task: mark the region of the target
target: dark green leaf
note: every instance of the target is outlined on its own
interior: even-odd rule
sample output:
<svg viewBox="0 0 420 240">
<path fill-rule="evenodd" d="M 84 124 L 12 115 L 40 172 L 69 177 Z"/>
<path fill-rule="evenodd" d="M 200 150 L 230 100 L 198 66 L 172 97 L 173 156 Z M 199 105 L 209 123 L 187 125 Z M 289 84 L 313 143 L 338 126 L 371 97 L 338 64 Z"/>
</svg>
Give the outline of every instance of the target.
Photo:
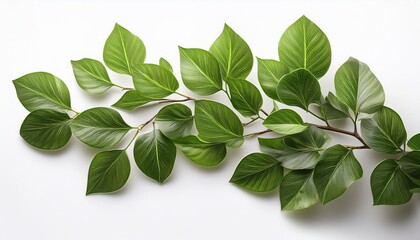
<svg viewBox="0 0 420 240">
<path fill-rule="evenodd" d="M 415 136 L 411 137 L 407 144 L 408 147 L 414 151 L 420 151 L 420 134 L 416 134 Z"/>
<path fill-rule="evenodd" d="M 125 150 L 115 150 L 113 151 L 107 151 L 98 153 L 94 158 L 91 163 L 89 168 L 87 189 L 86 194 L 99 193 L 107 193 L 116 191 L 123 187 L 127 181 L 130 173 L 130 163 L 127 155 Z"/>
<path fill-rule="evenodd" d="M 316 204 L 318 200 L 317 190 L 314 183 L 313 178 L 313 170 L 295 170 L 290 172 L 284 176 L 280 186 L 280 193 L 281 209 L 285 211 L 297 210 L 307 208 L 312 206 Z"/>
<path fill-rule="evenodd" d="M 123 96 L 115 103 L 111 106 L 126 110 L 133 110 L 154 100 L 142 96 L 135 90 L 131 90 L 126 92 L 125 92 Z"/>
<path fill-rule="evenodd" d="M 160 58 L 159 62 L 159 66 L 160 66 L 165 69 L 172 73 L 173 73 L 173 69 L 171 65 L 166 59 L 162 58 Z"/>
<path fill-rule="evenodd" d="M 246 42 L 236 33 L 227 25 L 225 24 L 223 31 L 219 37 L 215 41 L 212 45 L 209 50 L 217 59 L 221 67 L 221 71 L 223 79 L 231 78 L 244 79 L 248 76 L 251 71 L 253 63 L 253 56 L 251 50 Z"/>
<path fill-rule="evenodd" d="M 111 147 L 120 142 L 127 132 L 132 128 L 124 121 L 119 113 L 113 109 L 101 107 L 97 107 L 84 111 L 73 120 L 70 125 L 74 135 L 81 141 L 86 144 L 92 147 L 99 148 Z"/>
<path fill-rule="evenodd" d="M 65 113 L 58 112 L 53 110 L 44 109 L 40 109 L 33 112 L 28 115 L 22 124 L 20 131 L 20 134 L 24 140 L 34 147 L 39 148 L 45 150 L 53 150 L 58 149 L 66 145 L 70 139 L 72 134 L 69 124 L 71 120 L 69 116 Z"/>
<path fill-rule="evenodd" d="M 376 166 L 372 173 L 370 181 L 371 181 L 371 185 L 374 202 L 374 205 L 398 205 L 403 204 L 407 202 L 411 199 L 412 195 L 410 191 L 414 186 L 408 177 L 403 172 L 400 167 L 394 159 L 387 159 L 382 162 Z"/>
<path fill-rule="evenodd" d="M 230 181 L 235 184 L 248 190 L 258 192 L 267 192 L 277 188 L 280 184 L 283 174 L 283 169 L 281 166 L 280 162 L 271 156 L 261 153 L 253 153 L 243 158 L 237 167 Z"/>
<path fill-rule="evenodd" d="M 192 91 L 200 95 L 210 95 L 215 93 L 222 89 L 222 81 L 219 67 L 217 59 L 210 53 L 208 51 L 200 49 L 188 49 L 179 47 L 180 54 L 181 60 L 181 73 L 184 84 Z"/>
<path fill-rule="evenodd" d="M 415 152 L 410 152 L 405 155 L 399 159 L 398 163 L 400 166 L 402 170 L 415 184 L 420 185 L 420 152 L 414 151 Z"/>
<path fill-rule="evenodd" d="M 264 92 L 271 98 L 275 100 L 279 100 L 277 93 L 277 86 L 279 82 L 282 77 L 290 72 L 288 66 L 280 62 L 275 60 L 263 59 L 257 58 L 258 62 L 258 79 L 261 86 Z"/>
<path fill-rule="evenodd" d="M 300 68 L 304 68 L 310 71 L 315 76 L 318 78 L 322 77 L 328 70 L 331 63 L 331 48 L 328 39 L 322 30 L 310 20 L 304 16 L 303 16 L 286 29 L 280 40 L 278 48 L 280 60 L 284 63 L 289 66 L 290 70 L 294 70 Z"/>
<path fill-rule="evenodd" d="M 227 152 L 225 143 L 208 143 L 201 140 L 195 136 L 187 136 L 182 138 L 176 139 L 175 142 L 179 148 L 184 154 L 185 156 L 193 162 L 201 166 L 207 166 L 205 167 L 213 166 L 217 165 L 223 161 Z"/>
<path fill-rule="evenodd" d="M 243 80 L 231 79 L 228 83 L 230 94 L 230 99 L 233 106 L 239 113 L 246 117 L 258 116 L 261 107 L 263 103 L 263 100 L 261 94 L 257 88 L 251 83 L 247 81 Z"/>
<path fill-rule="evenodd" d="M 156 129 L 151 132 L 140 136 L 135 143 L 134 150 L 134 155 L 137 165 L 142 172 L 149 177 L 161 183 L 165 181 L 172 171 L 174 165 L 176 154 L 176 148 L 173 142 L 168 138 L 160 131 L 160 130 Z"/>
<path fill-rule="evenodd" d="M 369 147 L 376 151 L 392 154 L 397 153 L 401 151 L 401 146 L 406 142 L 407 134 L 404 125 L 399 115 L 393 110 L 387 107 L 384 107 L 376 113 L 373 117 L 369 119 L 365 119 L 361 120 L 361 133 L 364 140 Z"/>
<path fill-rule="evenodd" d="M 31 112 L 40 109 L 49 109 L 58 111 L 62 112 L 71 109 L 70 96 L 68 89 L 64 82 L 55 76 L 49 73 L 43 72 L 35 72 L 23 76 L 13 81 L 19 100 L 26 109 Z"/>
<path fill-rule="evenodd" d="M 100 94 L 105 92 L 114 85 L 111 81 L 105 68 L 102 63 L 93 59 L 85 58 L 78 61 L 71 61 L 71 62 L 76 80 L 79 86 L 86 91 L 93 94 Z"/>
<path fill-rule="evenodd" d="M 187 106 L 180 104 L 173 104 L 164 107 L 160 110 L 156 116 L 156 122 L 158 125 L 158 127 L 167 138 L 175 139 L 189 135 L 191 131 L 193 124 L 193 118 L 191 110 Z"/>
<path fill-rule="evenodd" d="M 106 65 L 112 70 L 118 73 L 132 75 L 133 67 L 144 62 L 146 54 L 146 50 L 144 45 L 141 39 L 123 27 L 116 23 L 113 30 L 106 41 L 104 48 L 103 54 L 103 58 Z"/>
<path fill-rule="evenodd" d="M 362 168 L 351 150 L 341 145 L 336 145 L 325 150 L 321 156 L 319 161 L 316 166 L 314 172 L 314 181 L 317 188 L 319 197 L 322 204 L 325 204 L 343 194 L 350 185 L 363 176 L 363 172 Z"/>
<path fill-rule="evenodd" d="M 277 94 L 280 101 L 290 106 L 296 106 L 306 110 L 308 110 L 309 104 L 319 102 L 321 97 L 321 92 L 319 83 L 317 79 L 311 73 L 304 69 L 298 69 L 288 74 L 283 76 L 277 87 Z"/>
<path fill-rule="evenodd" d="M 263 123 L 264 126 L 278 133 L 287 135 L 299 133 L 305 131 L 308 127 L 308 125 L 304 123 L 302 119 L 295 111 L 288 109 L 281 109 L 270 114 Z"/>
</svg>

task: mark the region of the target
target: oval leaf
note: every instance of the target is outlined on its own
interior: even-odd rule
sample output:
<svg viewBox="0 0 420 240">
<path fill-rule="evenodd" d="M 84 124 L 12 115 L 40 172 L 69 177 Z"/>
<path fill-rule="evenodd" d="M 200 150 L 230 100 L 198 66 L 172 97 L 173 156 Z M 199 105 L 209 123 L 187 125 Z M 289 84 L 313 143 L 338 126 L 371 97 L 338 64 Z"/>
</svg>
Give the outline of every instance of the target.
<svg viewBox="0 0 420 240">
<path fill-rule="evenodd" d="M 138 91 L 134 90 L 130 90 L 130 91 L 125 92 L 123 96 L 115 103 L 111 106 L 126 110 L 133 110 L 154 100 L 139 95 Z"/>
<path fill-rule="evenodd" d="M 404 173 L 394 159 L 387 159 L 377 165 L 373 171 L 370 179 L 373 197 L 374 201 L 374 205 L 399 205 L 408 202 L 411 198 L 413 194 L 409 191 L 414 187 L 410 180 Z"/>
<path fill-rule="evenodd" d="M 261 153 L 253 153 L 243 158 L 237 167 L 230 181 L 235 184 L 248 190 L 256 192 L 267 192 L 277 188 L 280 184 L 283 174 L 283 169 L 279 161 L 272 157 L 268 155 Z"/>
<path fill-rule="evenodd" d="M 296 106 L 308 111 L 308 108 L 311 103 L 315 103 L 320 101 L 321 96 L 321 92 L 319 83 L 315 77 L 311 73 L 304 69 L 298 69 L 288 74 L 283 76 L 277 87 L 277 94 L 280 101 L 290 106 Z"/>
<path fill-rule="evenodd" d="M 319 196 L 321 204 L 325 204 L 343 194 L 350 185 L 363 176 L 363 172 L 362 168 L 351 150 L 341 145 L 336 145 L 329 148 L 323 152 L 318 163 L 315 168 L 314 173 L 314 180 Z"/>
<path fill-rule="evenodd" d="M 78 84 L 81 88 L 90 93 L 95 94 L 100 94 L 105 92 L 114 85 L 111 81 L 105 68 L 102 63 L 93 59 L 85 58 L 78 61 L 71 61 L 72 66 L 75 77 Z"/>
<path fill-rule="evenodd" d="M 243 142 L 243 126 L 241 122 L 234 112 L 230 109 L 224 105 L 213 101 L 207 100 L 199 100 L 195 102 L 195 124 L 197 128 L 198 132 L 198 137 L 203 140 L 212 143 L 225 143 L 231 147 L 239 147 Z"/>
<path fill-rule="evenodd" d="M 317 190 L 314 183 L 313 178 L 313 170 L 295 170 L 290 172 L 284 176 L 280 186 L 280 195 L 281 209 L 284 211 L 289 211 L 302 209 L 310 207 L 316 204 L 318 200 Z"/>
<path fill-rule="evenodd" d="M 20 134 L 24 140 L 34 147 L 39 148 L 45 150 L 55 150 L 61 148 L 67 144 L 71 137 L 72 133 L 69 124 L 71 120 L 69 116 L 65 113 L 58 112 L 53 110 L 45 109 L 41 109 L 33 112 L 28 115 L 22 124 L 20 131 Z"/>
<path fill-rule="evenodd" d="M 70 95 L 67 87 L 64 82 L 52 74 L 44 72 L 35 72 L 23 76 L 13 81 L 19 100 L 26 109 L 31 112 L 40 109 L 49 109 L 62 112 L 64 111 L 71 110 Z"/>
<path fill-rule="evenodd" d="M 217 165 L 223 161 L 225 157 L 227 152 L 225 144 L 221 143 L 208 143 L 201 140 L 195 136 L 185 136 L 187 137 L 180 138 L 175 140 L 175 143 L 188 159 L 195 163 L 199 165 L 208 167 Z"/>
<path fill-rule="evenodd" d="M 257 88 L 251 83 L 245 80 L 232 79 L 228 83 L 230 94 L 230 99 L 233 106 L 239 113 L 246 117 L 258 116 L 261 107 L 263 103 L 263 100 L 261 94 Z"/>
<path fill-rule="evenodd" d="M 124 186 L 128 179 L 130 172 L 130 163 L 127 155 L 124 150 L 115 150 L 113 151 L 107 151 L 98 153 L 94 158 L 91 163 L 89 168 L 88 179 L 86 194 L 87 195 L 95 193 L 106 193 L 113 192 L 120 189 Z"/>
<path fill-rule="evenodd" d="M 248 76 L 252 69 L 253 61 L 253 56 L 251 50 L 246 42 L 235 32 L 225 23 L 223 31 L 219 37 L 215 41 L 212 45 L 209 50 L 217 59 L 221 68 L 222 77 L 225 79 L 229 78 L 233 78 L 244 79 Z"/>
<path fill-rule="evenodd" d="M 172 73 L 173 73 L 173 69 L 171 65 L 166 59 L 162 58 L 160 58 L 159 62 L 159 66 L 160 66 L 165 69 Z"/>
<path fill-rule="evenodd" d="M 405 155 L 399 159 L 398 163 L 400 166 L 403 172 L 416 184 L 420 186 L 420 152 L 414 151 L 415 152 L 410 152 Z"/>
<path fill-rule="evenodd" d="M 288 135 L 299 133 L 305 131 L 308 127 L 303 121 L 302 119 L 295 111 L 287 109 L 281 109 L 270 114 L 263 123 L 264 126 L 278 133 Z"/>
<path fill-rule="evenodd" d="M 420 151 L 420 134 L 416 134 L 415 136 L 411 137 L 407 144 L 408 147 L 414 151 Z"/>
<path fill-rule="evenodd" d="M 135 88 L 140 96 L 151 99 L 161 99 L 170 95 L 178 89 L 179 85 L 177 80 L 173 74 L 167 70 L 163 68 L 158 65 L 150 64 L 140 64 L 134 68 L 133 75 L 133 79 Z"/>
<path fill-rule="evenodd" d="M 279 82 L 282 77 L 290 72 L 288 66 L 281 62 L 275 60 L 263 59 L 257 58 L 258 62 L 258 79 L 261 86 L 263 90 L 267 95 L 269 97 L 275 100 L 279 100 L 277 93 L 277 86 Z"/>
<path fill-rule="evenodd" d="M 159 129 L 161 130 L 164 135 L 171 139 L 175 139 L 189 135 L 191 131 L 193 124 L 193 118 L 191 110 L 187 106 L 180 104 L 173 104 L 163 107 L 157 114 L 155 119 Z"/>
<path fill-rule="evenodd" d="M 385 95 L 382 86 L 376 77 L 365 63 L 359 61 L 353 58 L 349 58 L 349 60 L 342 65 L 337 71 L 334 80 L 337 97 L 340 101 L 348 106 L 356 116 L 360 113 L 374 113 L 380 109 L 383 105 L 385 100 Z"/>
<path fill-rule="evenodd" d="M 290 70 L 294 70 L 300 68 L 304 68 L 310 71 L 316 78 L 321 78 L 328 70 L 331 63 L 331 49 L 329 41 L 325 34 L 319 27 L 306 17 L 303 16 L 288 27 L 282 36 L 279 43 L 278 49 L 280 60 L 288 66 L 289 66 Z"/>
<path fill-rule="evenodd" d="M 123 27 L 116 23 L 113 30 L 106 41 L 104 48 L 103 54 L 103 58 L 106 65 L 112 70 L 118 73 L 132 75 L 133 72 L 132 67 L 144 62 L 146 54 L 146 50 L 144 45 L 141 39 Z"/>
<path fill-rule="evenodd" d="M 180 54 L 181 60 L 181 71 L 182 79 L 186 87 L 197 94 L 202 95 L 210 95 L 215 93 L 222 89 L 222 81 L 219 67 L 217 59 L 210 53 L 208 51 L 200 49 L 188 49 L 179 47 Z"/>
<path fill-rule="evenodd" d="M 155 129 L 151 132 L 140 136 L 135 143 L 134 148 L 134 155 L 136 163 L 139 168 L 144 174 L 160 183 L 163 183 L 171 173 L 174 165 L 176 154 L 176 148 L 173 142 L 168 138 L 158 129 Z"/>
<path fill-rule="evenodd" d="M 84 111 L 73 120 L 70 125 L 74 135 L 82 142 L 92 147 L 99 148 L 111 147 L 120 142 L 127 132 L 132 129 L 122 118 L 120 114 L 116 111 L 110 108 L 98 107 L 99 108 L 94 108 Z"/>
<path fill-rule="evenodd" d="M 397 153 L 402 151 L 401 146 L 406 142 L 407 134 L 404 125 L 400 117 L 396 112 L 391 109 L 387 107 L 384 107 L 376 113 L 373 117 L 369 119 L 365 119 L 361 120 L 361 132 L 363 139 L 369 147 L 376 151 L 392 154 Z"/>
</svg>

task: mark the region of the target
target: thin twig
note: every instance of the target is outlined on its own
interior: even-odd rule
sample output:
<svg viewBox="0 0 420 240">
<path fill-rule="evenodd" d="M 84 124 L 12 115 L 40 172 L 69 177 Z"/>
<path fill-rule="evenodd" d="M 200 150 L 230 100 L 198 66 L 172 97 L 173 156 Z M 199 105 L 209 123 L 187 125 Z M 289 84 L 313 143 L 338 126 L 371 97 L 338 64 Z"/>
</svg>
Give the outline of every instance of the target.
<svg viewBox="0 0 420 240">
<path fill-rule="evenodd" d="M 244 137 L 252 137 L 260 135 L 271 132 L 273 131 L 269 129 L 266 129 L 266 130 L 258 132 L 256 132 L 244 135 Z"/>
<path fill-rule="evenodd" d="M 257 116 L 256 118 L 252 118 L 252 120 L 248 122 L 244 123 L 243 122 L 243 126 L 246 126 L 254 122 L 259 119 Z"/>
<path fill-rule="evenodd" d="M 265 110 L 261 108 L 260 110 L 264 115 L 269 116 L 269 115 Z"/>
<path fill-rule="evenodd" d="M 339 133 L 355 137 L 357 139 L 365 146 L 367 146 L 367 145 L 358 133 L 356 132 L 349 131 L 337 128 L 330 126 L 326 126 L 314 124 L 311 124 L 321 129 L 325 130 Z"/>
</svg>

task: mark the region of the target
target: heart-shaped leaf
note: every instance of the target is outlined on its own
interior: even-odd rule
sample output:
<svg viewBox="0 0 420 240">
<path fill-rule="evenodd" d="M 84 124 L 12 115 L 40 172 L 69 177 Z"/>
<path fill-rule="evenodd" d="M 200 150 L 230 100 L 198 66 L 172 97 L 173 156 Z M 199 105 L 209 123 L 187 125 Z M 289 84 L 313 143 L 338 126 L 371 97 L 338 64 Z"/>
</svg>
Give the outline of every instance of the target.
<svg viewBox="0 0 420 240">
<path fill-rule="evenodd" d="M 263 103 L 263 100 L 261 94 L 257 88 L 251 83 L 245 80 L 232 79 L 228 81 L 231 103 L 236 110 L 244 116 L 247 117 L 258 116 L 261 107 Z"/>
<path fill-rule="evenodd" d="M 411 137 L 407 144 L 408 147 L 414 151 L 420 151 L 420 134 L 416 134 L 415 136 Z"/>
<path fill-rule="evenodd" d="M 274 60 L 257 58 L 258 62 L 258 79 L 261 86 L 264 92 L 271 98 L 275 100 L 279 100 L 277 93 L 277 86 L 279 82 L 282 77 L 290 72 L 288 66 L 281 62 Z"/>
<path fill-rule="evenodd" d="M 304 123 L 302 119 L 295 111 L 288 109 L 281 109 L 270 114 L 263 123 L 264 126 L 278 133 L 288 135 L 299 133 L 305 131 L 308 127 L 308 125 Z"/>
<path fill-rule="evenodd" d="M 278 48 L 279 55 L 281 62 L 285 63 L 291 70 L 295 70 L 299 68 L 305 68 L 318 78 L 321 78 L 328 70 L 331 63 L 331 48 L 328 39 L 324 33 L 319 27 L 306 17 L 303 16 L 288 27 L 281 37 Z"/>
<path fill-rule="evenodd" d="M 76 61 L 71 61 L 71 62 L 76 80 L 79 86 L 86 91 L 93 94 L 100 94 L 105 92 L 114 85 L 111 81 L 105 68 L 102 63 L 93 59 L 86 58 Z"/>
<path fill-rule="evenodd" d="M 280 186 L 280 195 L 281 209 L 284 211 L 289 211 L 302 209 L 310 207 L 314 205 L 318 202 L 318 197 L 317 190 L 314 183 L 313 176 L 313 170 L 295 170 L 290 172 L 284 176 Z"/>
<path fill-rule="evenodd" d="M 237 167 L 230 181 L 235 184 L 248 190 L 256 192 L 267 192 L 277 188 L 280 184 L 283 174 L 283 169 L 279 161 L 271 156 L 261 153 L 253 153 L 243 158 Z"/>
<path fill-rule="evenodd" d="M 156 123 L 158 124 L 158 128 L 161 130 L 164 135 L 172 139 L 175 139 L 189 135 L 191 131 L 193 124 L 193 118 L 191 110 L 187 106 L 180 104 L 173 104 L 164 107 L 160 110 L 156 116 Z"/>
<path fill-rule="evenodd" d="M 126 110 L 133 110 L 154 100 L 145 97 L 140 95 L 137 90 L 132 90 L 125 92 L 123 96 L 115 103 L 111 106 Z"/>
</svg>

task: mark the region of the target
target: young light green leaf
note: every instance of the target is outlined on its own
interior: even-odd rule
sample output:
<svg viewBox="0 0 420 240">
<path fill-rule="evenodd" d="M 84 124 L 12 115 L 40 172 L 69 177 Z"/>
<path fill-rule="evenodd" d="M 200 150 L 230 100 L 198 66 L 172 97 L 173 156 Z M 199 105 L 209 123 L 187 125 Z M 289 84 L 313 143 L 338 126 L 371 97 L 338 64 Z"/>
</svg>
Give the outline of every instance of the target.
<svg viewBox="0 0 420 240">
<path fill-rule="evenodd" d="M 379 81 L 366 64 L 353 58 L 349 58 L 337 71 L 335 77 L 335 86 L 337 97 L 340 101 L 348 106 L 353 112 L 356 117 L 360 113 L 374 113 L 380 109 L 383 106 L 385 99 L 384 91 Z"/>
<path fill-rule="evenodd" d="M 209 167 L 211 166 L 215 166 L 221 163 L 224 159 L 227 152 L 225 143 L 208 143 L 201 140 L 195 136 L 187 136 L 185 137 L 176 139 L 175 143 L 188 159 L 197 164 L 201 166 Z"/>
<path fill-rule="evenodd" d="M 222 89 L 222 80 L 218 63 L 217 59 L 209 52 L 205 50 L 201 49 L 193 48 L 190 49 L 179 47 L 181 62 L 181 71 L 182 79 L 186 87 L 192 91 L 200 95 L 210 95 L 215 93 Z"/>
<path fill-rule="evenodd" d="M 222 77 L 225 79 L 230 78 L 244 79 L 248 76 L 251 71 L 253 63 L 253 56 L 251 50 L 246 42 L 235 32 L 225 23 L 223 31 L 219 37 L 215 41 L 212 45 L 209 50 L 217 59 L 221 68 Z"/>
<path fill-rule="evenodd" d="M 75 77 L 78 84 L 81 88 L 90 93 L 95 94 L 100 94 L 105 92 L 115 85 L 111 81 L 105 68 L 102 63 L 93 59 L 86 58 L 76 61 L 71 61 L 72 66 Z"/>
<path fill-rule="evenodd" d="M 230 99 L 233 106 L 239 113 L 246 117 L 258 116 L 261 107 L 263 103 L 262 95 L 256 87 L 251 83 L 245 80 L 231 79 L 228 83 L 230 95 Z"/>
<path fill-rule="evenodd" d="M 120 189 L 124 186 L 128 179 L 130 172 L 130 163 L 127 155 L 125 150 L 114 150 L 112 151 L 107 151 L 98 153 L 94 158 L 91 163 L 89 168 L 88 179 L 86 194 L 87 195 L 95 193 L 106 193 L 113 192 Z"/>
<path fill-rule="evenodd" d="M 374 201 L 374 205 L 399 205 L 407 202 L 411 199 L 412 195 L 410 191 L 414 186 L 410 180 L 401 169 L 397 162 L 393 159 L 387 159 L 377 165 L 373 171 L 370 179 L 372 192 Z"/>
<path fill-rule="evenodd" d="M 103 54 L 103 58 L 106 65 L 112 70 L 118 73 L 132 75 L 133 71 L 132 68 L 135 66 L 144 62 L 146 54 L 146 50 L 144 45 L 141 39 L 123 27 L 116 23 L 113 30 L 106 41 L 104 48 Z"/>
<path fill-rule="evenodd" d="M 191 131 L 193 124 L 193 118 L 191 110 L 187 106 L 180 104 L 173 104 L 163 107 L 157 114 L 155 119 L 159 129 L 161 130 L 164 135 L 171 139 L 175 139 L 189 135 Z"/>
<path fill-rule="evenodd" d="M 420 152 L 416 151 L 412 151 L 414 152 L 409 152 L 399 159 L 398 163 L 400 166 L 403 172 L 416 184 L 420 186 Z"/>
<path fill-rule="evenodd" d="M 295 170 L 290 172 L 284 176 L 280 186 L 280 196 L 281 208 L 283 211 L 287 211 L 298 210 L 310 207 L 316 204 L 318 200 L 317 190 L 314 183 L 313 176 L 313 170 Z"/>
<path fill-rule="evenodd" d="M 146 98 L 153 99 L 161 99 L 170 95 L 178 89 L 179 85 L 178 81 L 172 73 L 158 65 L 150 64 L 140 64 L 133 68 L 133 78 L 135 89 L 137 90 L 138 94 Z"/>
<path fill-rule="evenodd" d="M 321 92 L 319 83 L 315 76 L 308 71 L 304 69 L 298 69 L 286 75 L 284 75 L 278 84 L 277 89 L 277 94 L 280 101 L 290 106 L 296 106 L 308 111 L 308 108 L 311 103 L 315 103 L 320 101 L 321 96 Z"/>
<path fill-rule="evenodd" d="M 264 92 L 271 98 L 275 100 L 279 100 L 277 93 L 277 86 L 279 82 L 282 77 L 290 72 L 288 66 L 281 62 L 274 60 L 257 58 L 258 62 L 258 79 L 261 86 Z"/>
<path fill-rule="evenodd" d="M 331 48 L 328 39 L 324 33 L 319 27 L 306 17 L 303 16 L 286 29 L 280 40 L 278 48 L 279 55 L 281 62 L 285 63 L 291 70 L 295 70 L 299 68 L 303 68 L 308 70 L 317 78 L 321 78 L 328 70 L 331 63 Z"/>
<path fill-rule="evenodd" d="M 199 100 L 195 102 L 195 124 L 197 128 L 198 132 L 198 137 L 203 140 L 207 142 L 214 143 L 226 143 L 227 146 L 232 147 L 239 147 L 244 142 L 243 135 L 243 131 L 244 131 L 242 123 L 232 110 L 222 104 L 213 101 L 207 100 Z"/>
<path fill-rule="evenodd" d="M 165 69 L 172 73 L 173 73 L 173 69 L 171 65 L 166 59 L 162 58 L 160 58 L 159 62 L 159 66 L 160 66 Z"/>
<path fill-rule="evenodd" d="M 137 90 L 132 90 L 125 92 L 123 96 L 115 103 L 111 106 L 126 110 L 133 110 L 139 107 L 155 100 L 151 99 L 145 97 L 140 95 Z"/>
<path fill-rule="evenodd" d="M 295 111 L 288 109 L 281 109 L 270 114 L 263 123 L 264 126 L 278 133 L 288 135 L 299 133 L 305 131 L 308 127 L 308 125 L 304 123 L 302 119 Z"/>
<path fill-rule="evenodd" d="M 411 137 L 407 144 L 408 147 L 414 151 L 420 151 L 420 133 L 418 134 L 414 135 L 416 136 Z"/>
<path fill-rule="evenodd" d="M 404 125 L 399 115 L 393 110 L 387 107 L 383 107 L 371 118 L 361 120 L 361 132 L 363 139 L 369 147 L 376 151 L 392 154 L 397 153 L 401 151 L 401 146 L 406 142 L 407 134 Z"/>
<path fill-rule="evenodd" d="M 85 111 L 80 114 L 72 121 L 70 125 L 74 135 L 82 142 L 92 147 L 98 148 L 102 148 L 111 147 L 120 142 L 127 132 L 132 129 L 122 118 L 120 114 L 116 111 L 112 109 L 103 107 L 97 107 Z"/>
<path fill-rule="evenodd" d="M 163 183 L 171 173 L 174 165 L 176 154 L 176 147 L 172 141 L 168 138 L 158 129 L 155 129 L 151 132 L 140 136 L 135 143 L 134 148 L 134 156 L 136 163 L 139 168 L 144 174 L 160 183 Z"/>
<path fill-rule="evenodd" d="M 321 203 L 325 204 L 342 195 L 350 185 L 363 176 L 363 172 L 362 168 L 351 150 L 341 145 L 336 145 L 325 150 L 321 156 L 319 161 L 315 167 L 314 174 L 314 182 L 316 186 Z"/>
<path fill-rule="evenodd" d="M 50 73 L 42 72 L 35 72 L 23 76 L 13 81 L 19 100 L 26 109 L 31 112 L 40 109 L 49 109 L 63 112 L 69 110 L 71 110 L 70 95 L 67 87 L 63 81 Z"/>
<path fill-rule="evenodd" d="M 280 184 L 283 174 L 283 169 L 281 166 L 280 162 L 271 156 L 261 153 L 252 153 L 243 158 L 237 167 L 230 181 L 235 184 L 248 190 L 256 192 L 267 192 L 277 188 Z"/>
<path fill-rule="evenodd" d="M 72 133 L 69 124 L 71 120 L 69 116 L 65 113 L 58 112 L 53 110 L 45 109 L 39 109 L 29 114 L 24 121 L 20 129 L 20 134 L 23 139 L 28 143 L 33 146 L 40 149 L 47 150 L 55 150 L 63 147 L 67 144 L 71 137 Z"/>
</svg>

